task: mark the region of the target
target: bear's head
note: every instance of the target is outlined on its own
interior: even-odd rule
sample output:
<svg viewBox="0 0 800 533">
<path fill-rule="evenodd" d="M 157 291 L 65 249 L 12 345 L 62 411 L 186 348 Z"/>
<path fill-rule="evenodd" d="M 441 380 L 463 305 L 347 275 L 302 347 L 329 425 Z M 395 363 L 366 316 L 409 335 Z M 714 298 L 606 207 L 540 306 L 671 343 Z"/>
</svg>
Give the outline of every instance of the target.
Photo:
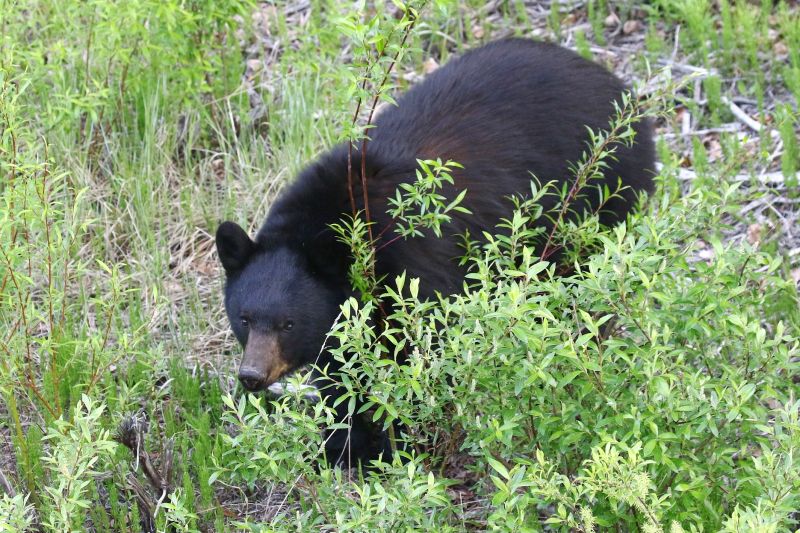
<svg viewBox="0 0 800 533">
<path fill-rule="evenodd" d="M 340 291 L 318 274 L 313 262 L 300 250 L 285 246 L 266 245 L 252 240 L 240 226 L 232 222 L 223 222 L 216 232 L 217 251 L 226 274 L 225 307 L 233 331 L 245 351 L 237 374 L 239 380 L 248 391 L 264 390 L 285 375 L 305 365 L 316 361 L 323 348 L 327 333 L 337 316 L 342 298 Z"/>
</svg>

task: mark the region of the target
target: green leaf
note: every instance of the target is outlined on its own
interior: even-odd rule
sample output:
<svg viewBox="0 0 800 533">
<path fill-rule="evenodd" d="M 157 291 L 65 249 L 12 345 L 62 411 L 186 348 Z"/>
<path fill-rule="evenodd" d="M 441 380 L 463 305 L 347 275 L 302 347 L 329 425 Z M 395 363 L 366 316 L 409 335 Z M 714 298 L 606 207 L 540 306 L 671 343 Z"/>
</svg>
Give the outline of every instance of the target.
<svg viewBox="0 0 800 533">
<path fill-rule="evenodd" d="M 509 480 L 510 476 L 509 472 L 504 465 L 492 457 L 487 455 L 486 459 L 489 464 L 492 468 L 494 470 L 500 474 L 504 479 Z"/>
</svg>

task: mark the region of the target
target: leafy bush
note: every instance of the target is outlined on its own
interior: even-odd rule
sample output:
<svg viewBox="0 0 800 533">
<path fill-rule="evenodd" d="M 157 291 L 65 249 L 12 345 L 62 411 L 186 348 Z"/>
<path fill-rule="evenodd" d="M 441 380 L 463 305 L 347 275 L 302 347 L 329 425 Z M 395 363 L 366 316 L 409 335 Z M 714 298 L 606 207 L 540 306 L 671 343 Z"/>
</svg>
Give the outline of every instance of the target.
<svg viewBox="0 0 800 533">
<path fill-rule="evenodd" d="M 710 261 L 691 260 L 698 233 L 720 217 L 715 206 L 724 205 L 731 186 L 718 199 L 696 191 L 677 200 L 664 195 L 658 212 L 611 231 L 598 231 L 585 238 L 601 241 L 605 249 L 566 277 L 557 277 L 553 266 L 537 261 L 523 250 L 523 261 L 517 270 L 492 268 L 508 255 L 487 253 L 472 278 L 473 288 L 464 295 L 433 305 L 416 302 L 413 286 L 404 298 L 402 280 L 386 295 L 397 311 L 389 318 L 398 325 L 379 336 L 363 324 L 372 311 L 350 300 L 334 333 L 342 342 L 353 373 L 348 383 L 364 382 L 363 391 L 387 424 L 394 419 L 402 421 L 418 451 L 430 451 L 432 464 L 440 464 L 456 449 L 469 454 L 481 470 L 489 461 L 501 475 L 519 465 L 528 466 L 541 453 L 565 480 L 581 479 L 598 467 L 598 452 L 633 454 L 643 461 L 637 487 L 606 485 L 580 489 L 563 517 L 574 528 L 582 509 L 591 508 L 598 526 L 669 521 L 720 526 L 729 509 L 758 505 L 786 521 L 797 504 L 799 473 L 790 466 L 796 459 L 798 439 L 796 391 L 791 377 L 797 373 L 798 339 L 780 318 L 796 304 L 794 286 L 780 276 L 780 261 L 754 249 L 716 244 Z M 565 494 L 559 486 L 558 497 L 529 499 L 528 520 L 536 520 L 536 506 L 561 504 Z M 656 494 L 654 506 L 646 515 L 635 503 L 651 490 Z M 401 350 L 408 354 L 408 365 L 395 362 Z M 762 479 L 774 468 L 782 475 Z"/>
<path fill-rule="evenodd" d="M 97 404 L 84 394 L 69 423 L 61 419 L 57 420 L 45 439 L 53 442 L 48 454 L 43 459 L 52 475 L 44 486 L 52 499 L 49 511 L 42 524 L 49 530 L 66 531 L 82 528 L 82 516 L 92 504 L 88 491 L 94 476 L 108 469 L 110 460 L 117 445 L 110 437 L 109 431 L 100 428 L 99 423 L 105 407 Z"/>
<path fill-rule="evenodd" d="M 0 499 L 0 532 L 7 533 L 12 533 L 20 531 L 25 531 L 33 525 L 32 506 L 28 505 L 24 496 L 20 494 L 11 497 L 4 493 Z"/>
</svg>

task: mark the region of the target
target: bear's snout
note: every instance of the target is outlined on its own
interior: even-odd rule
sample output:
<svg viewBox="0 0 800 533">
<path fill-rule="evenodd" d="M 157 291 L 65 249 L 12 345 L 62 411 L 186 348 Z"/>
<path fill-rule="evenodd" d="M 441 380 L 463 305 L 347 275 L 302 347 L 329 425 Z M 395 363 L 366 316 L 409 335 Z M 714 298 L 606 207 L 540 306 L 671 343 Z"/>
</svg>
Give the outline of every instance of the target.
<svg viewBox="0 0 800 533">
<path fill-rule="evenodd" d="M 274 335 L 259 333 L 251 330 L 244 352 L 241 364 L 239 368 L 238 378 L 246 390 L 253 392 L 266 389 L 293 368 L 284 358 L 277 339 Z"/>
<path fill-rule="evenodd" d="M 255 369 L 251 368 L 240 367 L 238 375 L 238 379 L 247 391 L 254 392 L 265 389 L 265 376 Z"/>
</svg>

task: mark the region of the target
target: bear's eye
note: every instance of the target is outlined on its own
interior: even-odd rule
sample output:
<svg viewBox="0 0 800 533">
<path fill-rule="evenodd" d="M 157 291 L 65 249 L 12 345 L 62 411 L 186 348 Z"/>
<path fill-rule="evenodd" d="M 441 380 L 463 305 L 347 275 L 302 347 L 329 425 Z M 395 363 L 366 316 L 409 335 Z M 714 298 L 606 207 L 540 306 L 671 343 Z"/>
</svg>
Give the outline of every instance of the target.
<svg viewBox="0 0 800 533">
<path fill-rule="evenodd" d="M 244 329 L 248 329 L 249 327 L 249 320 L 246 318 L 242 317 L 241 319 L 240 317 L 241 324 Z"/>
<path fill-rule="evenodd" d="M 283 325 L 283 329 L 286 331 L 288 331 L 292 330 L 293 326 L 293 321 L 289 320 L 286 320 Z"/>
</svg>

